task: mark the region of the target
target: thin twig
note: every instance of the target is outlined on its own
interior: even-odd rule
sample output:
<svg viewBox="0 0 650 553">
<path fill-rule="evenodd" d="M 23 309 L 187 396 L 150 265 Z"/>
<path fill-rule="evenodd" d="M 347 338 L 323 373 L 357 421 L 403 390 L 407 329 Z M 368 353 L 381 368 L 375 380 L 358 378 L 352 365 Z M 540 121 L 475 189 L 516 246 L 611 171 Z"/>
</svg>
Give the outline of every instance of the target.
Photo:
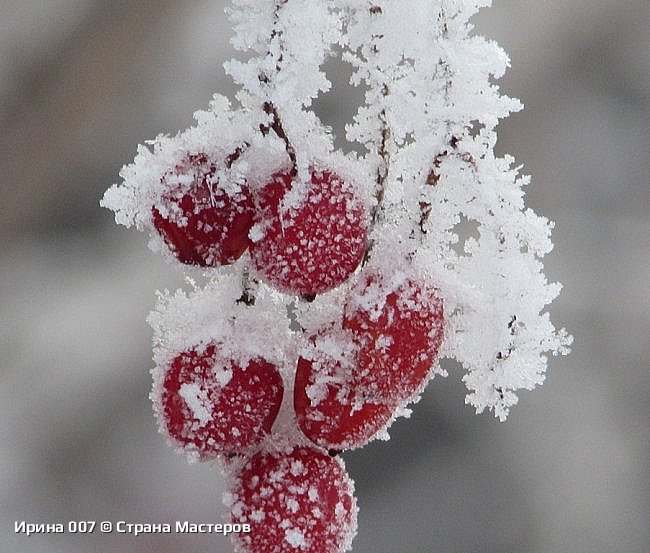
<svg viewBox="0 0 650 553">
<path fill-rule="evenodd" d="M 381 134 L 381 138 L 377 152 L 382 161 L 377 170 L 377 178 L 376 203 L 371 213 L 371 219 L 369 233 L 371 233 L 378 221 L 382 210 L 385 191 L 386 181 L 388 176 L 390 163 L 390 154 L 388 150 L 387 145 L 391 135 L 390 129 L 387 123 L 385 109 L 382 109 L 379 116 L 382 123 Z M 375 243 L 374 239 L 369 239 L 361 265 L 365 266 L 369 260 Z M 382 90 L 384 96 L 388 96 L 388 87 L 384 84 Z"/>
<path fill-rule="evenodd" d="M 264 112 L 273 117 L 270 125 L 261 125 L 260 128 L 261 132 L 265 135 L 272 129 L 279 138 L 283 140 L 287 154 L 292 162 L 292 176 L 297 175 L 297 159 L 295 149 L 291 143 L 282 124 L 277 108 L 269 101 L 268 101 L 263 104 Z"/>
<path fill-rule="evenodd" d="M 284 128 L 277 108 L 272 101 L 267 99 L 263 104 L 263 109 L 266 114 L 272 117 L 271 124 L 260 124 L 260 130 L 265 137 L 272 129 L 278 137 L 283 140 L 287 154 L 292 162 L 292 176 L 297 175 L 297 159 L 295 149 L 291 143 Z M 270 44 L 277 37 L 280 42 L 280 52 L 276 61 L 275 68 L 276 75 L 281 71 L 283 58 L 282 39 L 283 31 L 278 29 L 280 8 L 289 0 L 280 0 L 276 2 L 274 12 L 274 22 L 272 31 L 269 40 Z M 268 75 L 260 73 L 258 77 L 260 84 L 269 85 L 271 81 Z M 271 56 L 270 49 L 266 56 Z"/>
</svg>

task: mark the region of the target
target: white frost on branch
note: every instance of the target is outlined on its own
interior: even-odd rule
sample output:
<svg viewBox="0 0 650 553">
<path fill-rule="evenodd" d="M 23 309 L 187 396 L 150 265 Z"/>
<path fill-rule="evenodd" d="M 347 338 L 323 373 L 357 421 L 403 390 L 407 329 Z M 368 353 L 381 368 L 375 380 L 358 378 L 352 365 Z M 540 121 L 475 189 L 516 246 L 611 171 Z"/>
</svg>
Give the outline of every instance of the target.
<svg viewBox="0 0 650 553">
<path fill-rule="evenodd" d="M 522 108 L 520 102 L 503 95 L 492 81 L 503 75 L 510 61 L 499 45 L 473 34 L 469 18 L 490 1 L 371 2 L 341 0 L 340 7 L 351 11 L 345 33 L 346 59 L 356 67 L 352 82 L 367 85 L 366 101 L 348 128 L 348 138 L 363 143 L 369 150 L 364 160 L 379 172 L 380 189 L 375 192 L 383 199 L 373 233 L 375 259 L 386 260 L 385 252 L 403 251 L 403 259 L 431 272 L 443 292 L 448 320 L 444 354 L 459 361 L 467 371 L 464 381 L 470 392 L 466 399 L 479 412 L 489 408 L 503 421 L 517 400 L 516 389 L 530 389 L 543 382 L 547 354 L 567 353 L 571 339 L 564 330 L 556 331 L 544 309 L 559 293 L 561 286 L 547 282 L 540 259 L 553 248 L 550 238 L 551 223 L 524 206 L 522 187 L 530 180 L 518 174 L 511 157 L 494 157 L 497 121 Z M 461 224 L 475 227 L 477 236 L 469 238 L 457 253 L 458 229 Z"/>
</svg>

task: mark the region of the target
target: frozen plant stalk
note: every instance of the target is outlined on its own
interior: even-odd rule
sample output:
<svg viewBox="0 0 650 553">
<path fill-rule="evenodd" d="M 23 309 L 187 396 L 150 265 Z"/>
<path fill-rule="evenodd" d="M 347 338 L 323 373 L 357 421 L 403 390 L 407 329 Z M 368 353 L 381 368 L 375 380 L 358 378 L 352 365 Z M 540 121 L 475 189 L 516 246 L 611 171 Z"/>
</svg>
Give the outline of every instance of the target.
<svg viewBox="0 0 650 553">
<path fill-rule="evenodd" d="M 187 271 L 193 290 L 163 293 L 149 320 L 154 329 L 154 384 L 152 397 L 162 433 L 192 460 L 218 460 L 230 480 L 226 499 L 232 521 L 250 526 L 251 531 L 233 539 L 239 552 L 337 552 L 349 549 L 357 525 L 352 485 L 336 452 L 382 437 L 395 417 L 406 413 L 433 374 L 443 374 L 437 357 L 455 358 L 466 371 L 467 400 L 479 413 L 487 408 L 503 421 L 517 400 L 516 391 L 542 384 L 548 355 L 567 354 L 571 337 L 555 329 L 544 309 L 559 293 L 560 285 L 547 282 L 540 259 L 551 250 L 550 221 L 525 208 L 522 187 L 528 183 L 510 157 L 496 158 L 494 154 L 497 121 L 522 108 L 518 101 L 502 95 L 491 80 L 501 78 L 510 61 L 498 45 L 472 33 L 471 17 L 491 0 L 234 0 L 229 13 L 235 28 L 233 46 L 248 53 L 247 61 L 231 60 L 224 67 L 240 88 L 234 108 L 229 100 L 216 94 L 208 110 L 195 113 L 196 125 L 173 137 L 159 136 L 120 172 L 124 182 L 108 189 L 101 204 L 115 211 L 116 222 L 150 232 L 150 247 Z M 355 68 L 351 83 L 365 88 L 365 100 L 347 127 L 347 139 L 365 147 L 364 155 L 344 154 L 334 148 L 332 135 L 311 108 L 312 100 L 331 87 L 321 65 L 337 53 Z M 459 229 L 474 228 L 472 235 L 459 245 Z"/>
</svg>

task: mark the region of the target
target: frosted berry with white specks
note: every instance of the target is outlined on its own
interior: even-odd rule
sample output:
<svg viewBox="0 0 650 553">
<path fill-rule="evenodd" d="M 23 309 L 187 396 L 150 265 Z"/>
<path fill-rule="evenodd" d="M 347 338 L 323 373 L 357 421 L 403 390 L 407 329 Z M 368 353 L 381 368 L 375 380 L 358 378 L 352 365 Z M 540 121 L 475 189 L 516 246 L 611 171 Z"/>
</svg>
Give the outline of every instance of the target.
<svg viewBox="0 0 650 553">
<path fill-rule="evenodd" d="M 356 532 L 357 510 L 353 483 L 346 471 L 342 461 L 311 448 L 298 447 L 288 452 L 261 452 L 252 457 L 234 477 L 231 490 L 227 494 L 233 524 L 250 524 L 251 532 L 232 535 L 238 553 L 340 553 L 349 550 L 352 538 Z"/>
<path fill-rule="evenodd" d="M 220 356 L 216 345 L 211 344 L 204 347 L 188 350 L 176 356 L 163 374 L 162 382 L 155 382 L 153 396 L 156 406 L 156 412 L 162 427 L 179 447 L 193 459 L 208 460 L 223 454 L 246 452 L 258 444 L 270 432 L 279 410 L 283 394 L 282 380 L 276 366 L 260 358 L 253 359 L 244 367 Z"/>
<path fill-rule="evenodd" d="M 346 281 L 359 264 L 366 249 L 367 221 L 365 206 L 351 185 L 330 171 L 312 171 L 310 183 L 301 183 L 289 172 L 276 173 L 260 191 L 254 228 L 262 229 L 263 233 L 251 246 L 251 255 L 258 272 L 273 286 L 286 293 L 309 296 L 331 290 Z"/>
<path fill-rule="evenodd" d="M 361 343 L 357 358 L 358 367 L 355 376 L 358 387 L 370 400 L 402 402 L 409 401 L 422 390 L 434 364 L 437 360 L 444 333 L 444 317 L 443 302 L 437 289 L 430 284 L 407 278 L 392 289 L 382 275 L 369 270 L 350 292 L 344 312 L 343 327 L 352 331 Z"/>
<path fill-rule="evenodd" d="M 310 341 L 312 347 L 308 348 L 298 360 L 294 390 L 294 407 L 298 424 L 305 435 L 317 445 L 330 449 L 342 450 L 362 447 L 388 425 L 392 418 L 395 410 L 395 403 L 368 402 L 361 393 L 357 393 L 357 387 L 354 377 L 358 345 L 353 342 L 349 333 L 349 347 L 330 348 L 332 343 L 326 332 Z M 338 340 L 347 335 L 342 332 Z"/>
<path fill-rule="evenodd" d="M 151 207 L 153 225 L 168 246 L 180 261 L 185 264 L 209 267 L 230 264 L 239 258 L 249 246 L 248 233 L 251 227 L 253 218 L 253 204 L 246 186 L 234 186 L 228 191 L 216 176 L 216 167 L 205 154 L 191 154 L 161 178 L 161 183 L 166 190 L 157 204 Z"/>
</svg>

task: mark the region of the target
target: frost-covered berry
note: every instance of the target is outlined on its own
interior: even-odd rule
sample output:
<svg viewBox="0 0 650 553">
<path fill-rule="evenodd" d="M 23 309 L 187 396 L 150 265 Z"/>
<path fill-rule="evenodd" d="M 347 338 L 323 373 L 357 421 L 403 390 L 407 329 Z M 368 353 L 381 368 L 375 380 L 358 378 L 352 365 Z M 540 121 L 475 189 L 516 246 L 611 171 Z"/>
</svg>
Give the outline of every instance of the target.
<svg viewBox="0 0 650 553">
<path fill-rule="evenodd" d="M 161 427 L 182 450 L 192 458 L 200 460 L 210 460 L 222 454 L 245 452 L 256 445 L 269 433 L 278 413 L 282 401 L 283 387 L 281 376 L 274 365 L 260 358 L 250 360 L 246 366 L 241 366 L 232 360 L 220 356 L 216 345 L 211 344 L 183 352 L 174 358 L 170 365 L 163 370 L 155 381 L 152 397 Z"/>
<path fill-rule="evenodd" d="M 347 279 L 360 263 L 366 247 L 367 219 L 365 206 L 352 186 L 330 171 L 312 171 L 310 183 L 302 183 L 294 179 L 291 172 L 276 173 L 260 192 L 256 220 L 261 236 L 251 244 L 251 255 L 258 272 L 272 285 L 283 292 L 307 296 L 322 293 L 337 287 Z"/>
<path fill-rule="evenodd" d="M 298 361 L 294 389 L 294 407 L 299 427 L 310 440 L 322 447 L 339 450 L 352 449 L 364 446 L 389 424 L 394 414 L 395 404 L 367 401 L 361 393 L 357 393 L 358 388 L 354 379 L 358 346 L 351 339 L 350 332 L 347 336 L 349 342 L 341 347 L 340 341 L 346 337 L 344 332 L 335 337 L 325 333 L 311 340 L 313 346 L 303 353 Z"/>
<path fill-rule="evenodd" d="M 408 278 L 391 288 L 378 272 L 369 271 L 350 292 L 344 311 L 343 327 L 352 331 L 361 344 L 357 359 L 357 369 L 355 377 L 359 391 L 373 401 L 389 401 L 402 402 L 410 400 L 421 391 L 437 358 L 444 334 L 444 321 L 443 302 L 436 288 L 429 284 Z"/>
<path fill-rule="evenodd" d="M 342 461 L 311 448 L 299 447 L 287 453 L 259 452 L 235 476 L 232 488 L 226 495 L 226 503 L 230 506 L 232 523 L 250 524 L 251 532 L 232 535 L 239 553 L 340 553 L 349 549 L 356 530 L 357 508 L 354 496 L 354 486 L 346 471 Z"/>
<path fill-rule="evenodd" d="M 253 204 L 247 187 L 231 183 L 221 183 L 216 175 L 216 167 L 204 153 L 188 155 L 177 165 L 162 176 L 161 184 L 164 191 L 159 200 L 151 209 L 153 226 L 181 263 L 206 267 L 230 264 L 239 258 L 249 245 L 248 235 L 253 219 Z"/>
</svg>

